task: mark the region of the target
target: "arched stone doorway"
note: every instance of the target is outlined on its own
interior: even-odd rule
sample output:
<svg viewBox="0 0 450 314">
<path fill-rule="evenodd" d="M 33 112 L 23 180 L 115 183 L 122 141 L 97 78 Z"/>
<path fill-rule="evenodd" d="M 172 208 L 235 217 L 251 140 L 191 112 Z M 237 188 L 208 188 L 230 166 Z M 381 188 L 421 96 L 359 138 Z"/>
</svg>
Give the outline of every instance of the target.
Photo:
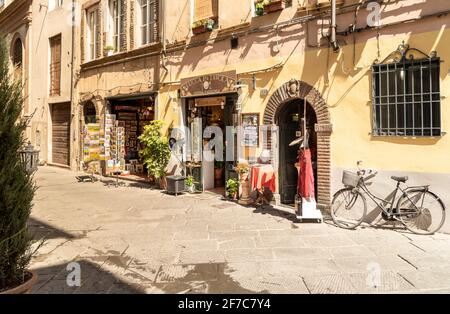
<svg viewBox="0 0 450 314">
<path fill-rule="evenodd" d="M 292 79 L 277 89 L 270 98 L 265 110 L 263 119 L 264 125 L 277 126 L 277 118 L 280 111 L 286 105 L 288 106 L 294 100 L 305 100 L 313 108 L 317 121 L 315 127 L 315 131 L 317 135 L 317 203 L 320 208 L 328 208 L 331 201 L 331 134 L 333 129 L 328 108 L 325 101 L 319 92 L 311 86 L 303 81 Z M 274 131 L 265 145 L 265 149 L 269 149 L 276 168 L 277 173 L 279 173 L 279 133 Z M 277 188 L 279 194 L 280 188 L 280 182 Z M 276 127 L 272 129 L 279 130 Z"/>
</svg>

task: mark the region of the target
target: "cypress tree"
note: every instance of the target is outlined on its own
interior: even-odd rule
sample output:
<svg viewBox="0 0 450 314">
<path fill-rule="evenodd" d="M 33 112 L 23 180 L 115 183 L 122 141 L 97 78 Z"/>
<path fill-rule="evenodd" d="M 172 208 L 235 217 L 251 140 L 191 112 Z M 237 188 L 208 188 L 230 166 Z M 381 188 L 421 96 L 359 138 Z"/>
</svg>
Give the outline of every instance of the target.
<svg viewBox="0 0 450 314">
<path fill-rule="evenodd" d="M 24 146 L 24 134 L 28 122 L 21 118 L 23 101 L 22 92 L 22 84 L 20 79 L 14 79 L 9 64 L 9 57 L 5 39 L 0 35 L 0 291 L 15 287 L 25 282 L 29 276 L 26 270 L 29 264 L 31 256 L 30 249 L 32 238 L 27 227 L 27 222 L 31 211 L 35 188 L 32 175 L 27 173 L 22 165 L 18 151 Z"/>
</svg>

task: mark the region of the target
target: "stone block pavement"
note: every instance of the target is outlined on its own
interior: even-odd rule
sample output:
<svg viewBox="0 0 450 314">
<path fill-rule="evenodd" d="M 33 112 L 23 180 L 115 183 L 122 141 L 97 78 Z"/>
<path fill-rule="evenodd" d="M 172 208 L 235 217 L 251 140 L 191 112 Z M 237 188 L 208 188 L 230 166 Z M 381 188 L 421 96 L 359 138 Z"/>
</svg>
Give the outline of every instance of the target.
<svg viewBox="0 0 450 314">
<path fill-rule="evenodd" d="M 328 219 L 322 224 L 297 222 L 293 213 L 286 209 L 242 207 L 234 203 L 221 200 L 219 194 L 207 193 L 174 197 L 135 183 L 122 183 L 119 187 L 113 186 L 114 180 L 80 183 L 75 178 L 77 174 L 68 170 L 42 166 L 34 176 L 39 187 L 29 224 L 35 239 L 45 239 L 32 261 L 31 267 L 39 277 L 32 293 L 316 293 L 450 293 L 450 235 L 416 236 L 400 228 L 364 226 L 354 231 L 338 229 Z M 66 279 L 76 279 L 72 262 L 77 262 L 80 270 L 80 285 L 69 286 Z"/>
</svg>

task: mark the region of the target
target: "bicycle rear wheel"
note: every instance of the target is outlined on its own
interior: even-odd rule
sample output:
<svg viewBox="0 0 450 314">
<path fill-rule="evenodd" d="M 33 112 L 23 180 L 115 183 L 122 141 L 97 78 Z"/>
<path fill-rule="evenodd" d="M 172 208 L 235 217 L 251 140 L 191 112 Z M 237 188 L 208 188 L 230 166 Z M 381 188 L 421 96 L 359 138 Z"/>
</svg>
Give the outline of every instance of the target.
<svg viewBox="0 0 450 314">
<path fill-rule="evenodd" d="M 342 228 L 347 229 L 354 229 L 362 223 L 364 218 L 366 214 L 367 207 L 365 198 L 362 193 L 355 189 L 351 188 L 340 189 L 334 196 L 331 206 L 331 215 L 333 220 L 336 225 Z"/>
<path fill-rule="evenodd" d="M 397 204 L 397 214 L 400 220 L 408 230 L 416 234 L 425 235 L 435 234 L 444 224 L 446 215 L 445 212 L 445 207 L 441 199 L 433 193 L 424 189 L 408 190 L 399 200 Z"/>
</svg>

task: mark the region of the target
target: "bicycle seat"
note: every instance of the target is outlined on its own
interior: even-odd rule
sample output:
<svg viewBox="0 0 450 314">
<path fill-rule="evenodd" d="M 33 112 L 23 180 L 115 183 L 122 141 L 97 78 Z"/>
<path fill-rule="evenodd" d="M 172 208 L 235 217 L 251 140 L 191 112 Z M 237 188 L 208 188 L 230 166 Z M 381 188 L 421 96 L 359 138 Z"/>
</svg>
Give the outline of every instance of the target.
<svg viewBox="0 0 450 314">
<path fill-rule="evenodd" d="M 398 182 L 405 183 L 407 182 L 409 178 L 407 177 L 409 176 L 392 176 L 391 179 Z"/>
</svg>

